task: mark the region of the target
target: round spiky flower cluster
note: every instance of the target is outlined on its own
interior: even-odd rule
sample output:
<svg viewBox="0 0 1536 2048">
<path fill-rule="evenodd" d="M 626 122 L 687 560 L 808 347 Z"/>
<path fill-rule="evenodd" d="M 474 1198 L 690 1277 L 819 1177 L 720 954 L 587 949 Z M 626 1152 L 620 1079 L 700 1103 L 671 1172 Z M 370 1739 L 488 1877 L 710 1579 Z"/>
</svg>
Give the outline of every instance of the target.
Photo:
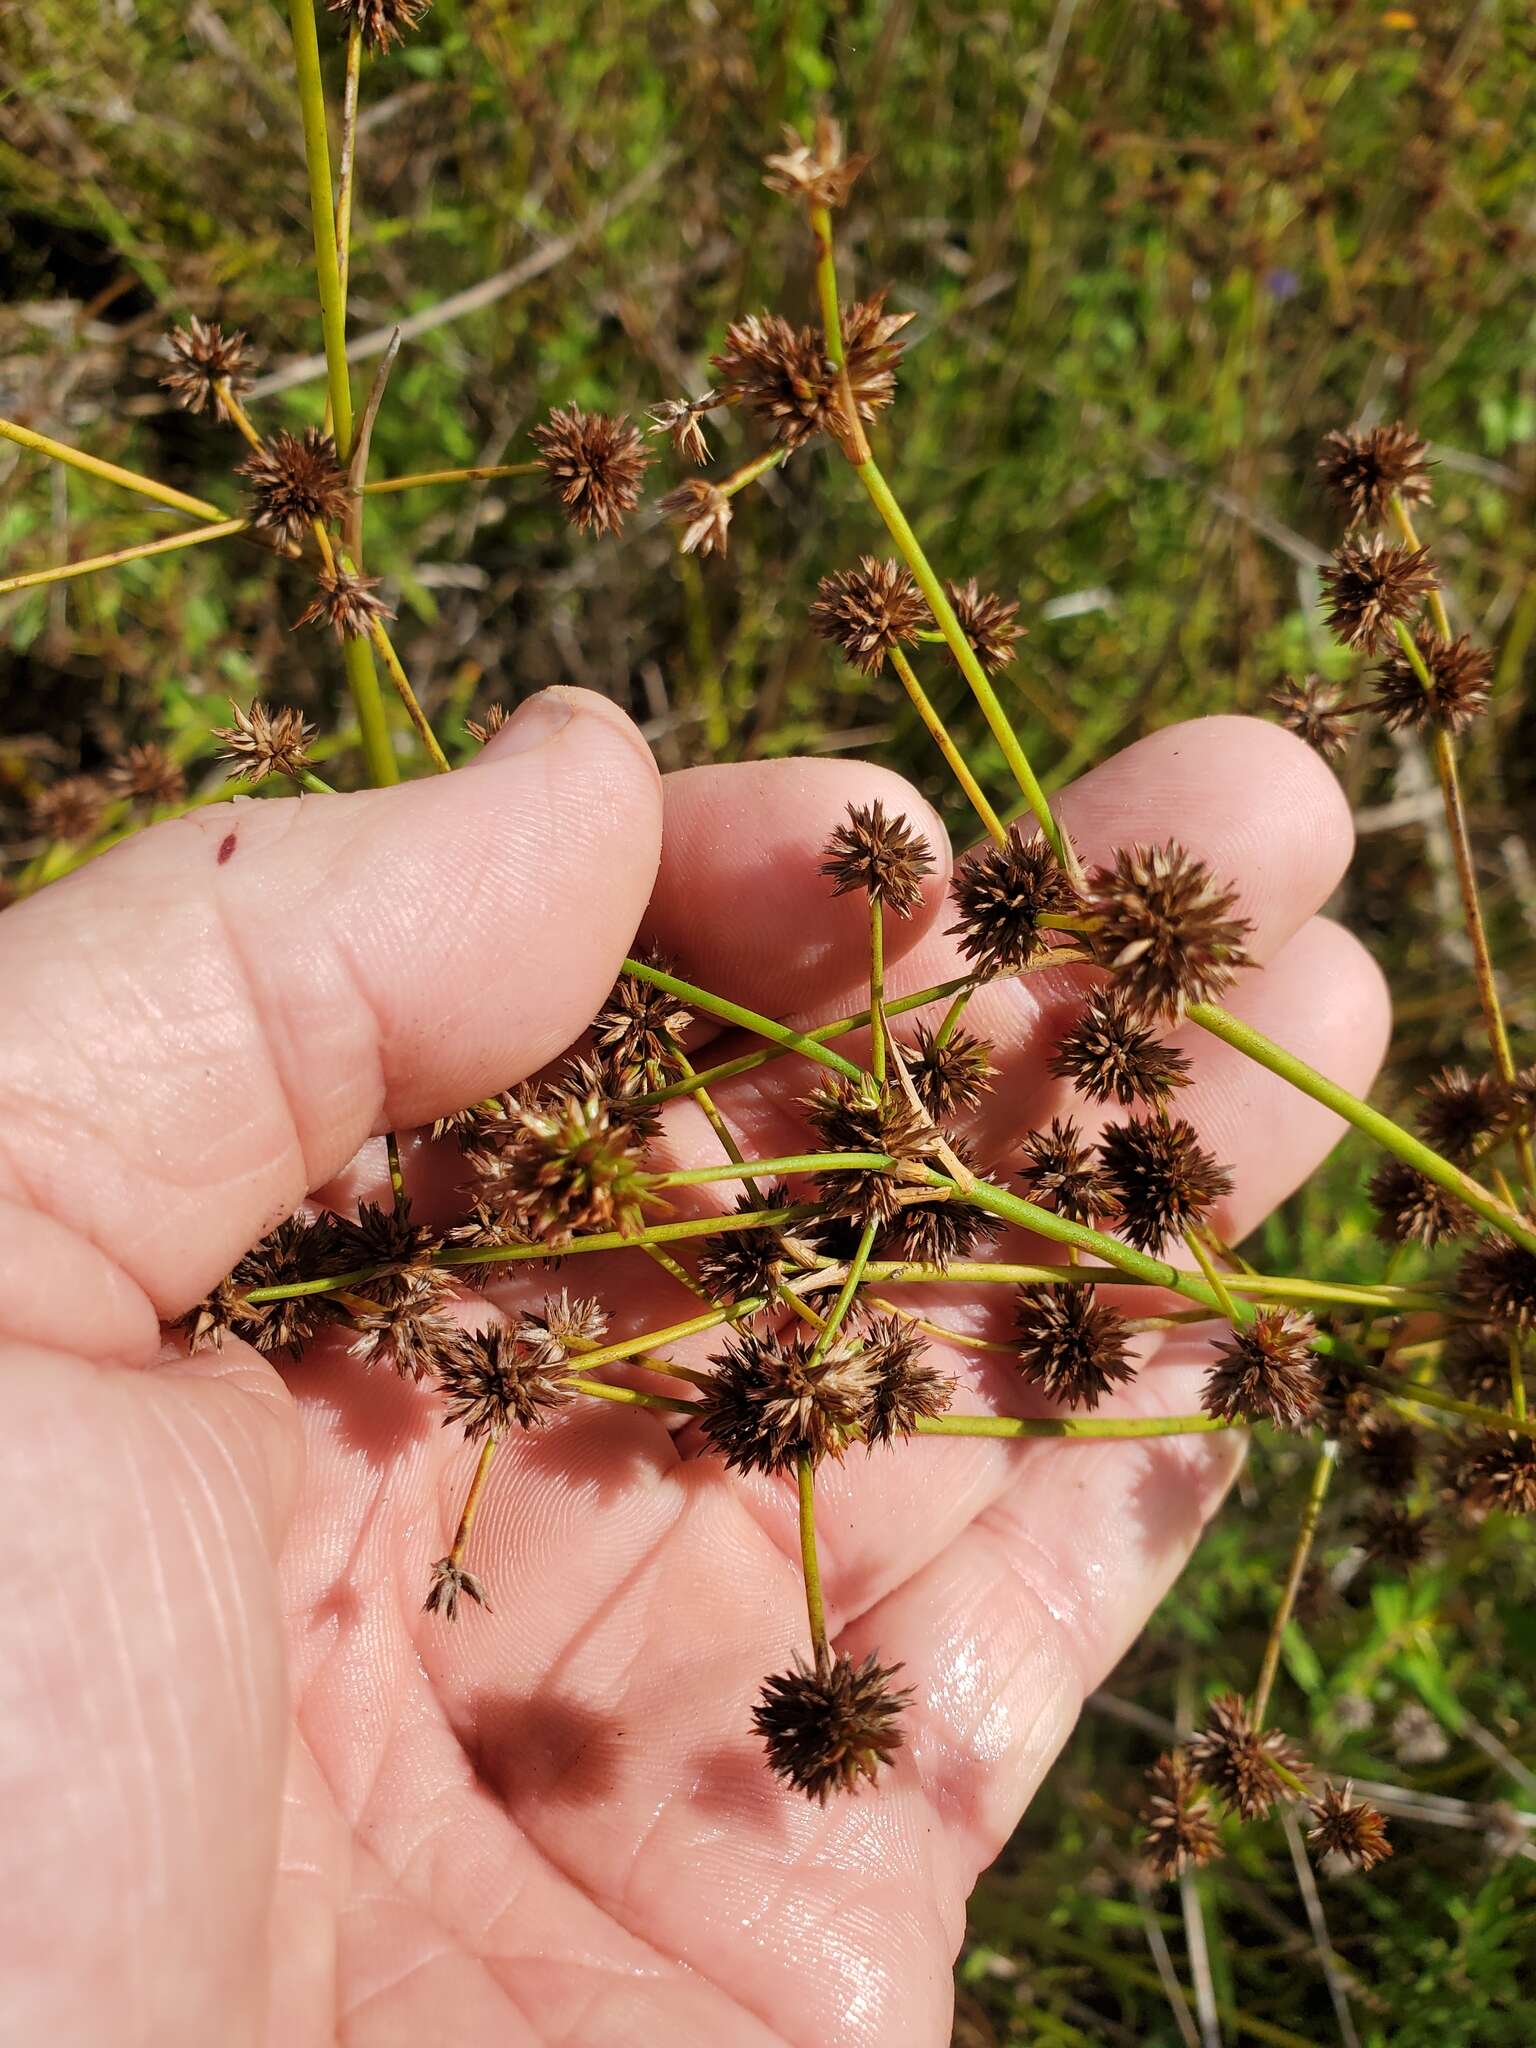
<svg viewBox="0 0 1536 2048">
<path fill-rule="evenodd" d="M 1391 543 L 1377 535 L 1361 543 L 1345 542 L 1322 573 L 1331 629 L 1345 645 L 1374 654 L 1394 645 L 1396 623 L 1410 621 L 1436 582 L 1427 549 Z"/>
<path fill-rule="evenodd" d="M 621 532 L 624 516 L 638 503 L 644 472 L 651 459 L 640 432 L 625 419 L 573 407 L 553 409 L 547 420 L 532 430 L 540 464 L 566 517 L 579 532 L 602 534 Z"/>
<path fill-rule="evenodd" d="M 1160 847 L 1140 846 L 1119 849 L 1110 865 L 1096 870 L 1090 881 L 1090 904 L 1095 919 L 1094 946 L 1098 958 L 1114 972 L 1117 987 L 1132 1015 L 1149 1022 L 1160 1016 L 1173 1023 L 1190 1004 L 1216 1001 L 1250 962 L 1245 943 L 1252 926 L 1237 911 L 1236 891 L 1214 879 L 1207 866 L 1172 841 Z"/>
<path fill-rule="evenodd" d="M 253 524 L 287 543 L 298 543 L 314 524 L 331 525 L 341 519 L 348 505 L 347 485 L 331 435 L 311 426 L 298 437 L 281 428 L 251 453 L 237 472 L 251 481 Z"/>
<path fill-rule="evenodd" d="M 1348 703 L 1342 687 L 1310 674 L 1301 682 L 1286 676 L 1270 695 L 1281 724 L 1329 760 L 1342 755 L 1354 731 L 1354 718 L 1358 707 Z"/>
<path fill-rule="evenodd" d="M 857 569 L 823 578 L 811 615 L 817 633 L 839 645 L 850 664 L 865 674 L 879 673 L 891 651 L 904 643 L 910 644 L 931 621 L 931 614 L 910 572 L 899 562 L 864 556 Z"/>
<path fill-rule="evenodd" d="M 1043 836 L 1025 837 L 1016 828 L 1002 845 L 989 844 L 959 864 L 951 889 L 961 916 L 951 932 L 959 937 L 961 954 L 985 977 L 1016 972 L 1032 964 L 1045 949 L 1045 919 L 1068 915 L 1079 908 L 1075 891 Z"/>
<path fill-rule="evenodd" d="M 902 1743 L 900 1716 L 913 1694 L 892 1684 L 901 1666 L 882 1666 L 872 1653 L 860 1663 L 840 1652 L 821 1668 L 798 1662 L 791 1671 L 769 1678 L 753 1714 L 754 1726 L 763 1739 L 771 1769 L 789 1784 L 823 1806 L 834 1791 L 853 1791 L 861 1778 L 873 1782 L 880 1766 L 889 1764 Z"/>
<path fill-rule="evenodd" d="M 1260 1311 L 1250 1324 L 1238 1329 L 1216 1346 L 1215 1360 L 1203 1390 L 1202 1404 L 1207 1414 L 1228 1420 L 1267 1421 L 1287 1430 L 1302 1430 L 1314 1410 L 1318 1390 L 1312 1349 L 1315 1327 L 1310 1316 L 1287 1310 Z"/>
<path fill-rule="evenodd" d="M 859 891 L 903 917 L 910 917 L 922 901 L 922 878 L 933 870 L 934 862 L 926 840 L 914 831 L 904 818 L 890 816 L 878 797 L 869 806 L 849 805 L 846 821 L 835 829 L 825 849 L 820 872 L 832 881 L 835 895 Z"/>
<path fill-rule="evenodd" d="M 1380 525 L 1385 519 L 1394 495 L 1408 503 L 1428 502 L 1430 491 L 1426 445 L 1422 438 L 1400 423 L 1391 423 L 1360 432 L 1331 431 L 1323 441 L 1318 463 L 1324 483 L 1349 516 L 1350 527 L 1361 524 Z"/>
<path fill-rule="evenodd" d="M 166 345 L 173 366 L 160 380 L 182 408 L 196 414 L 208 409 L 217 420 L 230 418 L 226 395 L 238 396 L 250 388 L 247 335 L 240 331 L 228 333 L 215 323 L 206 323 L 193 316 L 184 328 L 174 329 Z"/>
<path fill-rule="evenodd" d="M 1487 709 L 1492 675 L 1492 655 L 1463 636 L 1448 641 L 1418 626 L 1413 633 L 1414 657 L 1398 644 L 1375 673 L 1375 689 L 1368 703 L 1391 731 L 1422 731 L 1438 723 L 1459 734 Z"/>
</svg>

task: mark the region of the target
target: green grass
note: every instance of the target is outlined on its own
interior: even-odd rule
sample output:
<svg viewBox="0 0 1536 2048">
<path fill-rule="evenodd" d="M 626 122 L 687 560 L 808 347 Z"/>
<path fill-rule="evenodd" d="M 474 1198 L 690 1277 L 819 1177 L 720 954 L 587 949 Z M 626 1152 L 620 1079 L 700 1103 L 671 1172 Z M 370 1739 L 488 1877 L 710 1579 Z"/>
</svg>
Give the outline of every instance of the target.
<svg viewBox="0 0 1536 2048">
<path fill-rule="evenodd" d="M 1197 712 L 1259 708 L 1282 671 L 1341 666 L 1317 625 L 1313 563 L 1335 534 L 1311 482 L 1318 437 L 1364 411 L 1411 416 L 1440 457 L 1431 519 L 1461 624 L 1505 648 L 1496 703 L 1468 753 L 1474 831 L 1521 1058 L 1533 1037 L 1530 646 L 1536 627 L 1536 431 L 1529 191 L 1536 168 L 1536 30 L 1517 6 L 1102 1 L 975 8 L 437 0 L 423 36 L 367 74 L 352 309 L 356 337 L 557 249 L 536 277 L 405 347 L 375 436 L 373 474 L 525 458 L 527 429 L 551 402 L 642 408 L 703 382 L 727 319 L 761 305 L 813 317 L 803 232 L 759 179 L 760 154 L 825 93 L 874 160 L 846 217 L 847 283 L 916 310 L 900 397 L 876 449 L 941 568 L 1017 595 L 1029 625 L 1011 705 L 1052 787 L 1147 729 Z M 234 437 L 161 407 L 155 343 L 191 310 L 249 329 L 275 367 L 318 348 L 301 155 L 280 9 L 103 8 L 37 0 L 3 24 L 1 410 L 234 507 Z M 663 763 L 857 747 L 903 766 L 962 829 L 963 815 L 895 683 L 843 670 L 805 616 L 816 579 L 882 543 L 872 512 L 836 459 L 810 450 L 739 505 L 728 562 L 678 563 L 665 530 L 641 519 L 621 545 L 575 542 L 526 479 L 372 502 L 368 561 L 399 603 L 398 645 L 427 709 L 456 750 L 465 712 L 564 679 L 608 689 L 644 717 Z M 1496 1745 L 1532 1764 L 1533 1547 L 1490 1523 L 1411 1578 L 1360 1574 L 1290 1642 L 1279 1710 L 1330 1768 L 1457 1799 L 1468 1829 L 1400 1821 L 1397 1856 L 1373 1882 L 1321 1885 L 1361 2040 L 1404 2048 L 1528 2040 L 1533 1864 L 1492 1854 L 1481 1809 L 1536 1798 Z M 207 726 L 255 690 L 344 723 L 341 669 L 328 640 L 288 630 L 305 600 L 294 572 L 232 545 L 0 602 L 0 817 L 12 870 L 31 854 L 24 799 L 40 771 L 94 767 L 125 740 L 169 734 L 212 788 Z M 1176 1895 L 1138 1904 L 1126 1850 L 1154 1735 L 1091 1711 L 976 1905 L 960 1979 L 967 2042 L 1179 2042 L 1146 1937 L 1151 1909 L 1191 1983 Z M 1418 754 L 1370 736 L 1342 771 L 1366 830 L 1338 905 L 1389 970 L 1400 1006 L 1388 1107 L 1438 1063 L 1476 1053 L 1475 1003 Z M 1162 1718 L 1254 1670 L 1306 1477 L 1302 1452 L 1257 1452 L 1236 1500 L 1109 1690 Z M 1342 2039 L 1282 1836 L 1253 1830 L 1199 1887 L 1223 2039 Z M 0 545 L 5 573 L 171 531 L 174 517 L 3 452 Z M 1262 1261 L 1350 1279 L 1380 1268 L 1353 1144 L 1261 1233 Z M 1005 784 L 954 670 L 930 651 L 922 675 L 998 796 Z M 1389 1724 L 1415 1698 L 1442 1717 L 1450 1747 L 1433 1766 L 1400 1762 Z M 318 419 L 323 379 L 257 401 L 264 422 Z M 722 461 L 753 446 L 733 420 L 715 436 Z M 1346 1556 L 1349 1530 L 1328 1520 L 1324 1560 Z"/>
</svg>

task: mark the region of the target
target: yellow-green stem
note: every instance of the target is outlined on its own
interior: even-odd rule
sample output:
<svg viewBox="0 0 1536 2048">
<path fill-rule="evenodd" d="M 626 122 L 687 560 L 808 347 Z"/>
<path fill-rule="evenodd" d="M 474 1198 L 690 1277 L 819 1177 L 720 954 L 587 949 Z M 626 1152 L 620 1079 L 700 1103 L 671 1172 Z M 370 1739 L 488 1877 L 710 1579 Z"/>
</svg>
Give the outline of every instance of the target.
<svg viewBox="0 0 1536 2048">
<path fill-rule="evenodd" d="M 884 991 L 883 905 L 879 895 L 871 895 L 869 906 L 870 928 L 870 1003 L 871 1025 L 870 1071 L 877 1083 L 884 1083 L 886 1069 L 886 1023 L 883 1003 Z"/>
<path fill-rule="evenodd" d="M 206 520 L 221 522 L 227 517 L 224 511 L 208 501 L 194 497 L 135 472 L 105 461 L 17 423 L 0 418 L 0 438 L 108 483 L 126 489 L 170 507 Z"/>
<path fill-rule="evenodd" d="M 249 522 L 242 518 L 219 521 L 153 541 L 136 544 L 104 554 L 0 579 L 0 596 L 30 588 L 71 580 L 138 560 L 173 552 L 230 537 L 248 530 Z"/>
<path fill-rule="evenodd" d="M 923 688 L 904 651 L 898 646 L 890 650 L 891 661 L 920 720 L 934 741 L 990 837 L 1000 846 L 1007 843 L 1007 830 L 990 803 Z"/>
<path fill-rule="evenodd" d="M 402 492 L 417 488 L 533 474 L 541 467 L 536 462 L 466 467 L 410 474 L 363 483 L 361 487 L 364 496 L 376 496 Z"/>
<path fill-rule="evenodd" d="M 1198 1232 L 1191 1228 L 1184 1231 L 1184 1239 L 1222 1308 L 1229 1322 L 1236 1326 L 1240 1323 L 1241 1318 L 1224 1284 L 1222 1277 L 1201 1241 Z"/>
<path fill-rule="evenodd" d="M 797 1460 L 797 1479 L 799 1514 L 799 1534 L 809 1628 L 816 1667 L 823 1673 L 830 1663 L 815 1527 L 813 1470 L 809 1458 L 803 1455 Z"/>
<path fill-rule="evenodd" d="M 1326 1438 L 1321 1447 L 1282 1594 L 1273 1619 L 1252 1704 L 1253 1726 L 1262 1727 L 1278 1669 L 1284 1632 L 1290 1620 L 1312 1548 L 1323 1505 L 1339 1457 L 1338 1441 Z"/>
<path fill-rule="evenodd" d="M 499 1437 L 493 1433 L 488 1435 L 481 1449 L 470 1487 L 465 1499 L 454 1541 L 450 1553 L 450 1562 L 456 1566 L 462 1565 L 467 1549 L 473 1525 L 480 1506 L 499 1443 Z"/>
</svg>

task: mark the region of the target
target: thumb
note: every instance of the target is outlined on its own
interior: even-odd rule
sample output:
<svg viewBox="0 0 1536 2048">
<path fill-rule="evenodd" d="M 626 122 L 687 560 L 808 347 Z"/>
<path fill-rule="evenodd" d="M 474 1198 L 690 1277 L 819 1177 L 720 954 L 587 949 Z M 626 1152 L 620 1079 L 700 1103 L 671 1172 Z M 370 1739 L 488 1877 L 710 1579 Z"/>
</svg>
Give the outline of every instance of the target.
<svg viewBox="0 0 1536 2048">
<path fill-rule="evenodd" d="M 0 917 L 0 1197 L 55 1218 L 102 1249 L 169 1316 L 190 1304 L 309 1190 L 334 1175 L 369 1134 L 424 1121 L 518 1080 L 569 1045 L 597 1010 L 643 913 L 659 860 L 660 782 L 640 734 L 617 707 L 587 691 L 551 689 L 525 703 L 467 769 L 385 791 L 218 805 L 156 827 Z"/>
</svg>

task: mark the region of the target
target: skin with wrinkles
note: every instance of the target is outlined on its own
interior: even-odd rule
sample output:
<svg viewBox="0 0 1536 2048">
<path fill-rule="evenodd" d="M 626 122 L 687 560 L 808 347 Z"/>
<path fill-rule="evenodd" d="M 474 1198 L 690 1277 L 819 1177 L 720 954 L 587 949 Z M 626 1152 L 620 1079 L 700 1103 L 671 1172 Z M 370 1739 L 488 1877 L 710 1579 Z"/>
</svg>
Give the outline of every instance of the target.
<svg viewBox="0 0 1536 2048">
<path fill-rule="evenodd" d="M 905 1664 L 908 1742 L 878 1789 L 817 1809 L 770 1779 L 749 1728 L 754 1694 L 806 1638 L 789 1488 L 724 1472 L 654 1414 L 581 1403 L 500 1455 L 474 1546 L 494 1607 L 449 1625 L 420 1611 L 428 1562 L 446 1548 L 472 1456 L 423 1391 L 361 1368 L 335 1339 L 280 1372 L 237 1343 L 189 1359 L 157 1333 L 310 1189 L 337 1205 L 380 1190 L 383 1129 L 414 1125 L 540 1067 L 579 1033 L 640 922 L 687 976 L 798 1022 L 858 1006 L 864 911 L 829 894 L 816 857 L 847 803 L 881 799 L 929 836 L 938 863 L 916 918 L 889 931 L 894 991 L 953 974 L 942 833 L 921 798 L 881 769 L 819 760 L 691 770 L 661 787 L 634 731 L 600 699 L 555 691 L 525 707 L 469 770 L 385 793 L 245 805 L 159 827 L 0 918 L 0 1334 L 6 1426 L 0 1441 L 0 2038 L 94 2048 L 579 2044 L 940 2048 L 968 1889 L 1015 1822 L 1079 1710 L 1178 1570 L 1234 1469 L 1236 1438 L 1081 1444 L 930 1440 L 823 1468 L 817 1490 L 829 1619 L 840 1646 Z M 1084 854 L 1175 835 L 1239 885 L 1259 960 L 1233 1007 L 1353 1089 L 1369 1085 L 1387 1028 L 1380 980 L 1353 940 L 1316 916 L 1349 856 L 1348 817 L 1327 773 L 1294 740 L 1243 720 L 1214 720 L 1157 734 L 1094 772 L 1062 805 Z M 1222 1047 L 1182 1033 L 1199 1073 L 1179 1105 L 1238 1178 L 1219 1227 L 1241 1234 L 1308 1172 L 1338 1133 L 1331 1119 Z M 967 1022 L 994 1039 L 1000 1075 L 971 1136 L 989 1163 L 1064 1099 L 1044 1064 L 1075 997 L 1061 972 L 985 991 Z M 786 1060 L 721 1092 L 748 1156 L 794 1148 L 805 1075 Z M 629 1253 L 558 1278 L 602 1293 L 621 1333 L 677 1314 L 677 1284 Z M 1191 1410 L 1207 1340 L 1188 1330 L 1155 1347 L 1110 1410 Z M 959 1407 L 1031 1408 L 1006 1360 L 954 1350 Z M 699 1111 L 676 1104 L 657 1151 L 664 1162 L 719 1156 Z M 452 1161 L 412 1141 L 407 1172 L 427 1214 L 447 1214 Z M 947 1292 L 945 1312 L 972 1331 L 1002 1328 L 1008 1305 Z"/>
</svg>

